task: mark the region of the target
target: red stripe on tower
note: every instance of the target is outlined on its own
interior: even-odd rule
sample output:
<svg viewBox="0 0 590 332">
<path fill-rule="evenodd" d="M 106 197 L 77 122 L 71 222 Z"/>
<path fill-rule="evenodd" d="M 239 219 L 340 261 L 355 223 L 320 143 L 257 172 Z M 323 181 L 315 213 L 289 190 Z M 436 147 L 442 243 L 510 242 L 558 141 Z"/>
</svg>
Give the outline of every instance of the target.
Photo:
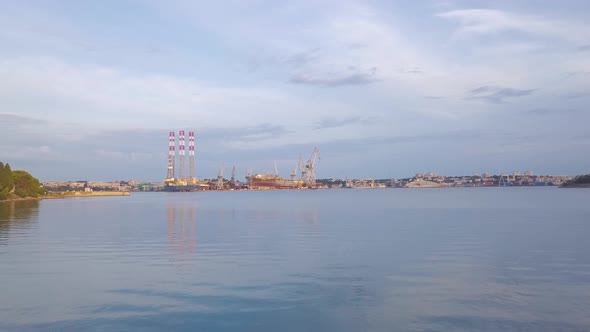
<svg viewBox="0 0 590 332">
<path fill-rule="evenodd" d="M 183 179 L 184 177 L 185 157 L 185 131 L 180 129 L 179 134 L 179 164 L 180 162 L 179 169 L 179 179 Z"/>
<path fill-rule="evenodd" d="M 190 178 L 194 180 L 195 178 L 195 140 L 194 133 L 193 131 L 189 131 L 189 168 Z"/>
<path fill-rule="evenodd" d="M 175 176 L 174 172 L 175 146 L 175 134 L 173 131 L 169 132 L 169 146 L 168 167 L 168 173 L 167 178 L 172 180 Z"/>
</svg>

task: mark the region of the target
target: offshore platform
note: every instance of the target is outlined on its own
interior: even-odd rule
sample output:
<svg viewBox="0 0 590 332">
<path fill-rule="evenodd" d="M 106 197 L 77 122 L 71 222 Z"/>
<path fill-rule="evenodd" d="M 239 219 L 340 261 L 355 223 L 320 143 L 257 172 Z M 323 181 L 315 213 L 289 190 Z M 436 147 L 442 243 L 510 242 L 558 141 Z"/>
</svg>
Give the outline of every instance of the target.
<svg viewBox="0 0 590 332">
<path fill-rule="evenodd" d="M 195 138 L 193 130 L 188 132 L 189 140 L 189 173 L 186 177 L 185 170 L 185 154 L 186 150 L 185 141 L 185 130 L 179 130 L 179 159 L 178 176 L 176 176 L 175 171 L 176 167 L 175 163 L 176 159 L 175 153 L 176 147 L 175 132 L 173 131 L 169 132 L 169 143 L 168 166 L 167 176 L 164 181 L 164 191 L 194 191 L 207 189 L 208 185 L 205 183 L 198 181 L 195 176 Z"/>
</svg>

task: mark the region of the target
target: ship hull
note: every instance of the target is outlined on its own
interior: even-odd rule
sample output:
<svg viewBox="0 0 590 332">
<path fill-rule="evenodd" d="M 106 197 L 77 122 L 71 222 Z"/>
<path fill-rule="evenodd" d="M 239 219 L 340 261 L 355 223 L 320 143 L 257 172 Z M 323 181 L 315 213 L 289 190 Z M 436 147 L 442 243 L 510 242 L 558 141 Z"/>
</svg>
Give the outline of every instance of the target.
<svg viewBox="0 0 590 332">
<path fill-rule="evenodd" d="M 198 191 L 203 189 L 200 185 L 167 185 L 165 186 L 164 187 L 164 191 L 169 192 L 183 192 Z"/>
<path fill-rule="evenodd" d="M 290 180 L 286 179 L 273 175 L 258 174 L 249 178 L 249 189 L 267 190 L 272 189 L 297 189 L 302 187 L 302 181 L 298 180 Z"/>
</svg>

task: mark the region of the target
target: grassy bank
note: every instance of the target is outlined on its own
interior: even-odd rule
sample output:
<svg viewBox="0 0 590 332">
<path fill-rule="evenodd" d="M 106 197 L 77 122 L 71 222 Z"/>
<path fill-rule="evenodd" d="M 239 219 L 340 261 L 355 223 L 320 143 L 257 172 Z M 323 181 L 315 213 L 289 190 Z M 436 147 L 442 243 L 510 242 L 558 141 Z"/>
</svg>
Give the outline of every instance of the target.
<svg viewBox="0 0 590 332">
<path fill-rule="evenodd" d="M 50 192 L 46 194 L 41 195 L 37 197 L 19 197 L 15 195 L 11 195 L 6 199 L 0 201 L 0 203 L 8 202 L 23 201 L 36 201 L 44 199 L 56 199 L 77 198 L 100 197 L 117 197 L 130 196 L 130 192 L 106 191 L 101 192 Z"/>
<path fill-rule="evenodd" d="M 14 198 L 9 198 L 2 200 L 0 200 L 0 204 L 4 203 L 5 202 L 25 201 L 37 201 L 43 199 L 42 197 L 12 197 Z"/>
<path fill-rule="evenodd" d="M 43 199 L 55 199 L 70 198 L 93 197 L 101 197 L 124 196 L 130 196 L 130 192 L 112 191 L 93 191 L 89 192 L 50 192 L 42 196 Z"/>
</svg>

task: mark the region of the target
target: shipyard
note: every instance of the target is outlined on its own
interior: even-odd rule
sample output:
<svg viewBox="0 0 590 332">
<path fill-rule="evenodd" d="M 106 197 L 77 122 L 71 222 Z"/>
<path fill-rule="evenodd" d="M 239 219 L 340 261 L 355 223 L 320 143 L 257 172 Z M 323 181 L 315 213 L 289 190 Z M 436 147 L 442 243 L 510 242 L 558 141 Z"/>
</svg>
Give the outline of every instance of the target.
<svg viewBox="0 0 590 332">
<path fill-rule="evenodd" d="M 225 165 L 223 161 L 216 179 L 209 179 L 199 180 L 195 175 L 195 135 L 193 131 L 188 131 L 188 156 L 189 162 L 188 175 L 185 170 L 186 162 L 186 150 L 185 131 L 181 129 L 178 133 L 178 158 L 176 158 L 176 135 L 174 131 L 169 132 L 167 175 L 163 182 L 163 190 L 171 192 L 187 192 L 207 190 L 265 190 L 288 189 L 316 189 L 318 185 L 316 180 L 315 165 L 320 159 L 319 149 L 315 147 L 306 162 L 300 157 L 291 174 L 289 180 L 280 176 L 275 161 L 275 172 L 271 174 L 247 174 L 245 183 L 236 180 L 236 169 L 233 165 L 230 181 L 225 181 L 224 176 Z"/>
</svg>

